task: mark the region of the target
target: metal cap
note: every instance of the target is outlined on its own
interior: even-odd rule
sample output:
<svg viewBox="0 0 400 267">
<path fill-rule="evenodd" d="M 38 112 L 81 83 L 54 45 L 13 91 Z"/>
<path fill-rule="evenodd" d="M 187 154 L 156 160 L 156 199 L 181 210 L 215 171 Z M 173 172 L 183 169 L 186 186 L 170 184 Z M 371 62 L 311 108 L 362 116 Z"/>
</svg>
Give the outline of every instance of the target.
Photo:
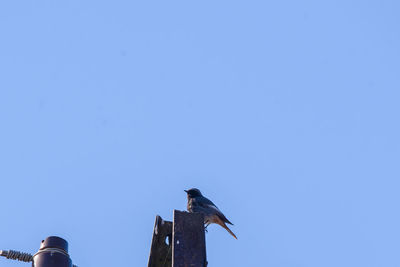
<svg viewBox="0 0 400 267">
<path fill-rule="evenodd" d="M 41 250 L 48 248 L 56 248 L 64 250 L 67 254 L 68 252 L 68 245 L 67 241 L 59 237 L 55 236 L 49 236 L 51 237 L 47 237 L 44 241 L 43 239 L 40 246 L 40 250 Z"/>
</svg>

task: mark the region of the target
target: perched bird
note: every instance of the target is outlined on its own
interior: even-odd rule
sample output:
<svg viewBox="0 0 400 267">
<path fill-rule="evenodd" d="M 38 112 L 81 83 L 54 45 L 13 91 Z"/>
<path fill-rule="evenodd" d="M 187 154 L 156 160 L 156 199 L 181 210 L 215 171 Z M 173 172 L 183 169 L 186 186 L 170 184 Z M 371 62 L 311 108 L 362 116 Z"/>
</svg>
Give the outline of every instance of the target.
<svg viewBox="0 0 400 267">
<path fill-rule="evenodd" d="M 205 197 L 201 194 L 200 190 L 196 189 L 197 188 L 193 188 L 188 190 L 184 190 L 187 194 L 188 201 L 187 206 L 187 210 L 192 213 L 195 212 L 203 213 L 204 217 L 204 222 L 206 225 L 206 227 L 212 223 L 218 224 L 224 228 L 236 239 L 237 239 L 236 235 L 227 227 L 226 223 L 233 225 L 224 215 L 217 207 L 214 203 Z"/>
</svg>

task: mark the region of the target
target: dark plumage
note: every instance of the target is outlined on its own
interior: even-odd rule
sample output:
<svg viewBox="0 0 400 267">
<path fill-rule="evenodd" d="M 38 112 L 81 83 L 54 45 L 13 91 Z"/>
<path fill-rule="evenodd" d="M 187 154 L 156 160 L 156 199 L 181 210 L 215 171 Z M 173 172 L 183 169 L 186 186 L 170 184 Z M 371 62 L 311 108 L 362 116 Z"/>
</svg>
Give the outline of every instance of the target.
<svg viewBox="0 0 400 267">
<path fill-rule="evenodd" d="M 193 188 L 188 190 L 184 190 L 187 194 L 188 199 L 187 208 L 188 212 L 199 212 L 204 214 L 206 228 L 209 224 L 214 223 L 218 224 L 227 230 L 233 237 L 237 239 L 236 235 L 226 226 L 226 223 L 233 225 L 217 207 L 212 201 L 205 197 L 201 194 L 200 190 L 196 189 L 197 188 Z"/>
</svg>

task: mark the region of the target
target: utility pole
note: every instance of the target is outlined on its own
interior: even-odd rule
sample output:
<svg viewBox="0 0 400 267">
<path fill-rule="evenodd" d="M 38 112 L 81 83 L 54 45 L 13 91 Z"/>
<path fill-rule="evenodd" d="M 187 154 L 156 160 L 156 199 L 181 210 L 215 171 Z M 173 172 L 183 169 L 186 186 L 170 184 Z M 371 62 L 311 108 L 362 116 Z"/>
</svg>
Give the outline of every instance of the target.
<svg viewBox="0 0 400 267">
<path fill-rule="evenodd" d="M 0 256 L 3 256 L 9 259 L 17 260 L 27 262 L 32 262 L 32 267 L 78 267 L 75 265 L 73 265 L 68 253 L 68 245 L 67 241 L 59 237 L 55 236 L 51 236 L 41 241 L 40 248 L 38 252 L 32 256 L 31 254 L 27 253 L 23 253 L 16 251 L 11 250 L 7 251 L 3 250 L 0 250 Z"/>
<path fill-rule="evenodd" d="M 173 218 L 173 222 L 165 221 L 159 216 L 157 216 L 154 228 L 152 243 L 149 260 L 148 267 L 207 267 L 204 225 L 204 218 L 202 214 L 198 213 L 191 213 L 174 210 Z"/>
</svg>

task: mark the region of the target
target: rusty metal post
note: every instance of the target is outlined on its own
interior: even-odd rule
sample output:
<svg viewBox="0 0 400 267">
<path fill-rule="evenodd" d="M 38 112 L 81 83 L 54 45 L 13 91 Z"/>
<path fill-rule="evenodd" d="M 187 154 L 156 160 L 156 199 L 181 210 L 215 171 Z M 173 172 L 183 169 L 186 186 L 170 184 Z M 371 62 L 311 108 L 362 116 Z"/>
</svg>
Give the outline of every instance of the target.
<svg viewBox="0 0 400 267">
<path fill-rule="evenodd" d="M 174 210 L 173 226 L 172 241 L 173 239 L 172 248 L 172 267 L 203 267 L 207 266 L 206 253 L 204 223 L 204 218 L 202 214 L 198 213 L 191 213 Z"/>
<path fill-rule="evenodd" d="M 39 251 L 33 256 L 33 260 L 32 267 L 72 267 L 72 262 L 68 254 L 68 245 L 67 241 L 59 237 L 51 236 L 42 241 Z"/>
<path fill-rule="evenodd" d="M 148 267 L 171 267 L 172 263 L 172 251 L 171 247 L 172 237 L 172 222 L 168 221 L 164 221 L 161 217 L 157 215 L 154 228 L 151 249 L 149 258 Z"/>
</svg>

